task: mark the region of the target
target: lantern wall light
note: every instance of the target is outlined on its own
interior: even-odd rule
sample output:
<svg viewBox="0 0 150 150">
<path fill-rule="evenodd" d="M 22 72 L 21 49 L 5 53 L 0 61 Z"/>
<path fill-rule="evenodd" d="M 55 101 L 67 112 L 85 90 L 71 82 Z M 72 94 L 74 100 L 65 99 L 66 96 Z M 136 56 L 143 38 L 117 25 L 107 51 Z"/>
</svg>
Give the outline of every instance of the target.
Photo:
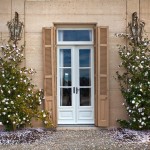
<svg viewBox="0 0 150 150">
<path fill-rule="evenodd" d="M 20 22 L 19 19 L 19 14 L 16 12 L 15 11 L 15 16 L 13 20 L 12 18 L 12 20 L 7 22 L 8 29 L 9 31 L 10 41 L 14 41 L 12 42 L 16 45 L 18 40 L 21 40 L 23 29 L 23 22 Z"/>
</svg>

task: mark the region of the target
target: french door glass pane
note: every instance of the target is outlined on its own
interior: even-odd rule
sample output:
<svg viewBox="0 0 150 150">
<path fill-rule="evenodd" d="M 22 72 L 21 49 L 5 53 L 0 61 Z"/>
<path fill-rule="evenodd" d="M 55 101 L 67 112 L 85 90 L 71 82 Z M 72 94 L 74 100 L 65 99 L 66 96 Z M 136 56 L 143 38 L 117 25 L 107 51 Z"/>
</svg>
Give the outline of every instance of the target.
<svg viewBox="0 0 150 150">
<path fill-rule="evenodd" d="M 71 92 L 72 94 L 71 89 L 72 88 L 60 88 L 60 106 L 72 106 L 72 97 Z"/>
<path fill-rule="evenodd" d="M 71 74 L 71 69 L 69 68 L 70 69 L 66 68 L 68 69 L 64 68 L 61 68 L 60 71 L 60 86 L 71 86 L 72 84 L 72 80 L 71 77 L 72 79 Z"/>
<path fill-rule="evenodd" d="M 90 64 L 91 61 L 90 56 L 90 49 L 80 49 L 79 52 L 79 67 L 90 67 L 91 66 L 91 62 Z"/>
<path fill-rule="evenodd" d="M 58 41 L 92 41 L 92 30 L 58 30 Z"/>
<path fill-rule="evenodd" d="M 78 71 L 80 71 L 79 75 L 80 73 L 80 86 L 91 86 L 91 76 L 90 75 L 91 69 L 81 69 Z"/>
<path fill-rule="evenodd" d="M 91 88 L 80 88 L 80 106 L 91 106 Z"/>
<path fill-rule="evenodd" d="M 60 60 L 59 58 L 60 62 L 59 63 L 60 67 L 71 67 L 71 49 L 60 49 Z"/>
</svg>

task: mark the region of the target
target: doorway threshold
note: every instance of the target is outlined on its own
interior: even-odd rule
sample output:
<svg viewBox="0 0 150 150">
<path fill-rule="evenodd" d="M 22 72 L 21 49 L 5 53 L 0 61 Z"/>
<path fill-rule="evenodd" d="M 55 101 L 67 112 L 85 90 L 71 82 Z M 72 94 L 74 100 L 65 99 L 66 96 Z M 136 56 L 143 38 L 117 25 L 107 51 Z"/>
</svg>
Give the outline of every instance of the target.
<svg viewBox="0 0 150 150">
<path fill-rule="evenodd" d="M 95 130 L 99 128 L 94 125 L 89 124 L 91 125 L 88 125 L 87 124 L 85 125 L 82 124 L 82 125 L 77 124 L 79 125 L 73 125 L 75 124 L 71 125 L 66 124 L 68 125 L 65 124 L 61 125 L 63 124 L 60 124 L 57 126 L 57 130 Z"/>
</svg>

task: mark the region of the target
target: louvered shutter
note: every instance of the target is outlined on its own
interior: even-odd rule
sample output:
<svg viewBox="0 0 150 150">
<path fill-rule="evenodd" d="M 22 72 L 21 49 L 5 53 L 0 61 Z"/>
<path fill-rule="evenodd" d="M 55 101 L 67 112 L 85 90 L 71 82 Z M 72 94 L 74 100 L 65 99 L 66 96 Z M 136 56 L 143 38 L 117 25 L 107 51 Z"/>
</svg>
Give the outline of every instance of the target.
<svg viewBox="0 0 150 150">
<path fill-rule="evenodd" d="M 44 72 L 44 91 L 45 103 L 44 101 L 45 110 L 47 110 L 50 114 L 50 116 L 52 120 L 54 125 L 56 126 L 56 92 L 56 75 L 55 69 L 56 71 L 56 66 L 55 61 L 56 63 L 55 52 L 55 28 L 53 27 L 51 28 L 43 28 L 43 48 Z"/>
<path fill-rule="evenodd" d="M 105 127 L 109 126 L 109 93 L 108 74 L 108 27 L 96 27 L 96 30 L 95 35 L 96 33 L 95 42 L 95 89 L 95 107 L 96 111 L 95 116 L 96 119 L 95 124 L 98 126 Z"/>
</svg>

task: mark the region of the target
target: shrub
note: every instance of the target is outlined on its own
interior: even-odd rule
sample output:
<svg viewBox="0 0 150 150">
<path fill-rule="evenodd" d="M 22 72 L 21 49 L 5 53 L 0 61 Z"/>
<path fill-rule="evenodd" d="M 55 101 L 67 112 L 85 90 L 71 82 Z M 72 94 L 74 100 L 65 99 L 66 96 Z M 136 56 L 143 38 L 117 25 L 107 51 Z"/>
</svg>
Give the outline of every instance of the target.
<svg viewBox="0 0 150 150">
<path fill-rule="evenodd" d="M 146 38 L 142 38 L 142 40 L 136 44 L 134 40 L 133 41 L 133 36 L 129 34 L 117 34 L 117 36 L 122 37 L 124 37 L 128 42 L 127 46 L 123 46 L 119 45 L 119 55 L 122 61 L 120 65 L 119 66 L 120 68 L 124 68 L 124 72 L 122 73 L 121 74 L 118 70 L 117 73 L 117 77 L 120 84 L 121 90 L 123 96 L 125 101 L 125 105 L 129 118 L 129 120 L 118 120 L 118 121 L 122 127 L 141 130 L 142 129 L 150 129 L 150 57 L 149 40 Z"/>
<path fill-rule="evenodd" d="M 30 125 L 31 127 L 31 122 L 32 118 L 34 118 L 42 120 L 46 127 L 50 127 L 52 125 L 51 124 L 48 112 L 39 109 L 40 104 L 41 106 L 42 100 L 42 96 L 43 94 L 41 90 L 36 89 L 36 86 L 31 83 L 32 77 L 31 79 L 32 76 L 35 72 L 35 70 L 26 68 L 27 67 L 21 67 L 21 64 L 24 59 L 23 53 L 24 47 L 25 46 L 18 47 L 14 45 L 9 43 L 8 45 L 1 46 L 0 53 L 0 120 L 5 127 L 6 130 L 14 130 Z"/>
</svg>

